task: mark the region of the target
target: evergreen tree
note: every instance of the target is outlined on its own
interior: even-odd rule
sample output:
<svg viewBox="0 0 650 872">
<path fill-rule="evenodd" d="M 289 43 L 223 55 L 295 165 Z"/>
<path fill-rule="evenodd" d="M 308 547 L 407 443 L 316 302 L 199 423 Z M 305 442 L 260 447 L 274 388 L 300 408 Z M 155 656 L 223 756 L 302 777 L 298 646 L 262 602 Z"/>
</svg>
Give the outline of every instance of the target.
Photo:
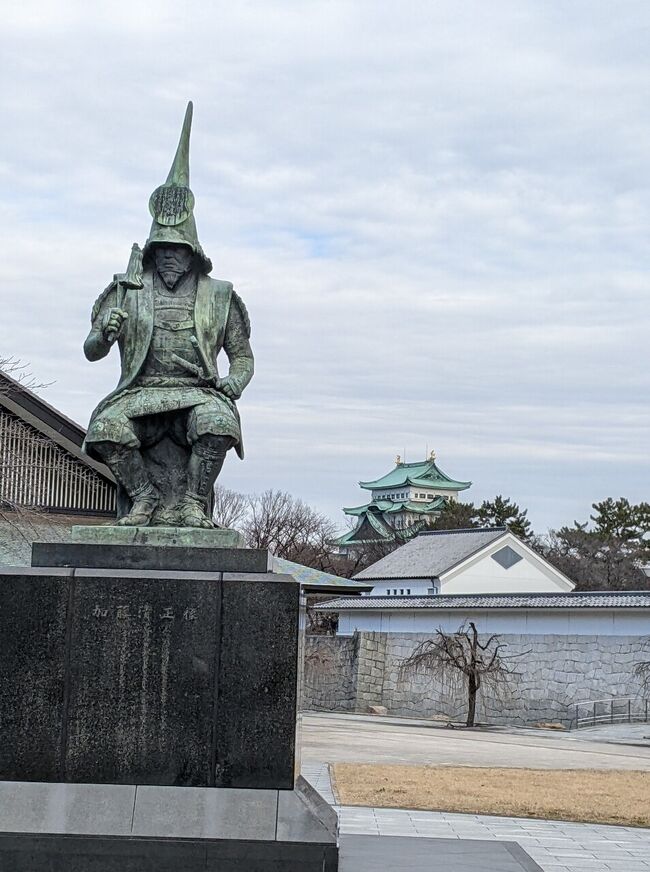
<svg viewBox="0 0 650 872">
<path fill-rule="evenodd" d="M 525 541 L 531 540 L 533 536 L 531 524 L 527 517 L 527 510 L 521 510 L 518 505 L 507 498 L 498 495 L 491 501 L 484 501 L 477 511 L 477 517 L 480 525 L 489 527 L 494 526 L 505 526 L 515 535 Z"/>
<path fill-rule="evenodd" d="M 431 524 L 431 529 L 438 530 L 452 530 L 469 528 L 478 526 L 477 510 L 473 503 L 465 503 L 450 499 L 447 499 L 443 508 L 435 519 Z"/>
<path fill-rule="evenodd" d="M 575 520 L 572 527 L 565 526 L 556 531 L 550 531 L 547 542 L 542 545 L 542 551 L 548 559 L 576 583 L 577 589 L 590 590 L 631 590 L 648 589 L 650 581 L 642 568 L 650 563 L 650 503 L 631 504 L 626 498 L 609 498 L 592 505 L 595 514 L 590 515 L 591 527 L 589 522 L 580 523 Z"/>
</svg>

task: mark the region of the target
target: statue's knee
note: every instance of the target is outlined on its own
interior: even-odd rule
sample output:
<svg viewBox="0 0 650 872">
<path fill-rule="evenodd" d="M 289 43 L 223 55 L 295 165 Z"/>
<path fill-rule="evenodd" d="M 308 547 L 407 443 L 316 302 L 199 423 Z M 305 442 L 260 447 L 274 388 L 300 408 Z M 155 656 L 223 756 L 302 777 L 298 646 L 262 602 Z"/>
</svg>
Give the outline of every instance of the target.
<svg viewBox="0 0 650 872">
<path fill-rule="evenodd" d="M 104 461 L 112 457 L 115 453 L 119 446 L 115 442 L 103 441 L 92 443 L 92 450 Z"/>
<path fill-rule="evenodd" d="M 235 440 L 229 436 L 222 436 L 208 433 L 199 436 L 194 444 L 193 449 L 197 454 L 207 457 L 214 457 L 225 456 L 226 452 L 234 445 Z"/>
</svg>

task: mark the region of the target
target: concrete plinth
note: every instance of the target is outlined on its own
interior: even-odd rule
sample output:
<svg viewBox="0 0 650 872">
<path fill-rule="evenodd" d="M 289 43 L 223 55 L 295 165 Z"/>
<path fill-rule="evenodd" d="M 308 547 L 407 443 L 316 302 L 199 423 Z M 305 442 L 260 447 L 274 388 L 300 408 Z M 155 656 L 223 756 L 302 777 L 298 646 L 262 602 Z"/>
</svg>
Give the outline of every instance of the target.
<svg viewBox="0 0 650 872">
<path fill-rule="evenodd" d="M 179 788 L 174 787 L 16 783 L 0 782 L 0 869 L 19 872 L 149 872 L 336 872 L 337 866 L 337 821 L 335 813 L 301 777 L 294 791 Z"/>
</svg>

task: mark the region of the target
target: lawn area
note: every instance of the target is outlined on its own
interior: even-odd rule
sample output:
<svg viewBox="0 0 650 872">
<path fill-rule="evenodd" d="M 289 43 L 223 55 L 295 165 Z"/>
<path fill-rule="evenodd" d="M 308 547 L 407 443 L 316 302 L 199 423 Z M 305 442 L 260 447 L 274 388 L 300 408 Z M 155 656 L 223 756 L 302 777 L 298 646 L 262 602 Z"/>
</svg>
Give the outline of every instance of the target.
<svg viewBox="0 0 650 872">
<path fill-rule="evenodd" d="M 553 770 L 363 764 L 339 763 L 333 766 L 334 787 L 342 804 L 540 818 L 650 827 L 650 772 L 613 770 Z"/>
</svg>

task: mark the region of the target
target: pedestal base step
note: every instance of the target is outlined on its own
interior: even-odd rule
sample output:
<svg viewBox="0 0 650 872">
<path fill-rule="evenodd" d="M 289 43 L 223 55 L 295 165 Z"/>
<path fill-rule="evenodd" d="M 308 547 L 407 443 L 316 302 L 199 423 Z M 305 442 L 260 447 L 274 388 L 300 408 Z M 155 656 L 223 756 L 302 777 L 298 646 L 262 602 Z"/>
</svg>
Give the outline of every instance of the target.
<svg viewBox="0 0 650 872">
<path fill-rule="evenodd" d="M 338 868 L 337 820 L 335 811 L 300 777 L 294 791 L 183 788 L 140 786 L 57 784 L 0 782 L 0 869 L 15 872 L 156 872 L 336 872 Z"/>
<path fill-rule="evenodd" d="M 72 526 L 71 542 L 99 545 L 131 545 L 136 544 L 154 546 L 196 547 L 211 548 L 238 548 L 243 546 L 243 537 L 237 530 L 222 528 L 207 529 L 186 527 L 134 527 L 111 525 L 96 525 L 92 526 Z"/>
</svg>

